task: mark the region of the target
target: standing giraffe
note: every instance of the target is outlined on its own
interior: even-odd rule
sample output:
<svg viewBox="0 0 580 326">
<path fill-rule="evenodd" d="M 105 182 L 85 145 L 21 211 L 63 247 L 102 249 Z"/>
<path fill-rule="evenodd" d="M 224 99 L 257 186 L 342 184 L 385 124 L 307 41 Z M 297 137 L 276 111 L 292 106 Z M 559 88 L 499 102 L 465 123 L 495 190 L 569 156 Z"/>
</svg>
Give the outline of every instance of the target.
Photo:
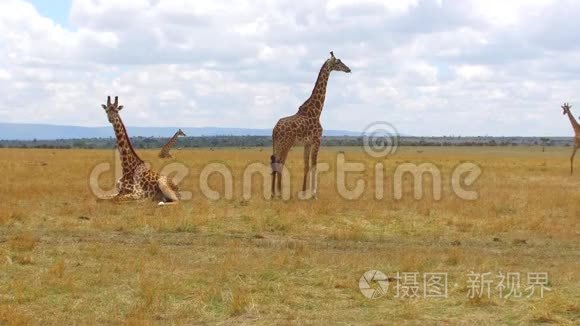
<svg viewBox="0 0 580 326">
<path fill-rule="evenodd" d="M 310 186 L 312 196 L 316 196 L 316 171 L 317 157 L 320 145 L 322 134 L 322 127 L 320 123 L 320 117 L 324 104 L 328 79 L 332 71 L 342 71 L 350 74 L 351 69 L 334 56 L 333 52 L 330 52 L 331 57 L 322 65 L 315 85 L 311 95 L 299 108 L 297 113 L 291 116 L 285 117 L 279 120 L 273 130 L 273 154 L 271 157 L 272 177 L 271 190 L 273 198 L 276 194 L 276 177 L 278 194 L 281 194 L 282 171 L 289 151 L 296 144 L 304 144 L 304 175 L 302 191 L 305 192 L 307 187 L 308 175 L 310 173 L 311 188 Z"/>
<path fill-rule="evenodd" d="M 172 158 L 172 156 L 169 151 L 175 144 L 176 143 L 179 136 L 183 136 L 185 137 L 186 135 L 180 128 L 174 135 L 162 148 L 159 154 L 160 159 L 161 158 Z"/>
<path fill-rule="evenodd" d="M 147 198 L 160 199 L 159 205 L 165 205 L 176 204 L 179 200 L 178 188 L 165 176 L 160 175 L 156 172 L 148 168 L 143 160 L 138 156 L 133 147 L 127 134 L 126 129 L 119 115 L 119 111 L 124 107 L 118 105 L 118 98 L 116 95 L 114 103 L 111 103 L 110 95 L 107 99 L 107 105 L 101 105 L 107 114 L 108 120 L 113 126 L 122 165 L 122 177 L 117 181 L 116 186 L 119 193 L 110 198 L 116 201 L 135 200 Z"/>
<path fill-rule="evenodd" d="M 561 107 L 563 110 L 563 115 L 567 115 L 569 119 L 574 130 L 575 135 L 574 138 L 573 151 L 570 160 L 570 170 L 572 176 L 573 172 L 574 157 L 578 148 L 580 147 L 580 125 L 576 120 L 572 114 L 570 108 L 571 110 L 571 105 L 568 103 L 564 103 Z"/>
</svg>

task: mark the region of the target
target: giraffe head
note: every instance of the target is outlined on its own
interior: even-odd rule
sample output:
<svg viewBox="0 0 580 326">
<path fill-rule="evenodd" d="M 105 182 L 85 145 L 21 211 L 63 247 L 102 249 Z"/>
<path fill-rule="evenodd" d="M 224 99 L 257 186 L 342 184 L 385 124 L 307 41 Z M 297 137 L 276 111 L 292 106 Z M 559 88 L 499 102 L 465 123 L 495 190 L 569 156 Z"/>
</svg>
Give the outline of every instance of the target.
<svg viewBox="0 0 580 326">
<path fill-rule="evenodd" d="M 563 115 L 565 115 L 569 113 L 571 108 L 571 105 L 568 103 L 564 103 L 561 107 L 563 110 Z"/>
<path fill-rule="evenodd" d="M 330 65 L 330 70 L 333 71 L 342 71 L 347 73 L 351 73 L 351 69 L 340 60 L 335 57 L 332 51 L 330 52 L 331 56 L 331 57 L 328 61 Z"/>
<path fill-rule="evenodd" d="M 120 107 L 118 104 L 118 96 L 115 96 L 115 100 L 114 103 L 111 103 L 111 98 L 109 95 L 107 99 L 107 104 L 102 104 L 102 107 L 106 112 L 110 123 L 113 123 L 115 118 L 118 117 L 118 112 L 123 108 L 122 104 Z"/>
<path fill-rule="evenodd" d="M 178 135 L 176 136 L 184 136 L 185 138 L 186 134 L 180 129 L 179 129 L 176 134 Z"/>
</svg>

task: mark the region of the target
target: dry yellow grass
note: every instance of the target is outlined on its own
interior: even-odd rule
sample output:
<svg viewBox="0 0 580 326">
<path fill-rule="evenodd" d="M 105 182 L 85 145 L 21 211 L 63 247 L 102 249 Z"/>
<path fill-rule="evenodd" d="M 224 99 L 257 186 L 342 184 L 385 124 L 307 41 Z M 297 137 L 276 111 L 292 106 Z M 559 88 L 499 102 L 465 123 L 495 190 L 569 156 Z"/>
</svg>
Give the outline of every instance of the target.
<svg viewBox="0 0 580 326">
<path fill-rule="evenodd" d="M 308 323 L 387 324 L 400 323 L 435 324 L 519 324 L 548 322 L 574 325 L 580 322 L 580 242 L 580 175 L 568 176 L 569 148 L 550 148 L 544 153 L 537 147 L 513 148 L 402 148 L 385 162 L 387 179 L 384 200 L 373 199 L 372 160 L 357 148 L 323 149 L 319 161 L 330 163 L 334 170 L 336 153 L 344 150 L 347 160 L 365 162 L 368 172 L 347 177 L 352 187 L 357 177 L 364 176 L 371 187 L 360 200 L 348 201 L 339 197 L 332 172 L 321 174 L 318 200 L 263 201 L 257 185 L 252 200 L 242 200 L 241 174 L 249 162 L 268 162 L 270 149 L 175 150 L 173 154 L 192 171 L 179 187 L 193 192 L 193 199 L 177 206 L 159 208 L 152 201 L 120 205 L 96 201 L 89 189 L 88 174 L 97 163 L 112 161 L 114 151 L 74 150 L 0 150 L 0 317 L 0 324 L 125 323 L 131 324 L 154 323 L 299 324 Z M 376 300 L 365 299 L 358 289 L 358 280 L 365 271 L 372 269 L 393 272 L 448 272 L 449 299 L 395 299 L 392 286 L 387 296 Z M 467 298 L 467 273 L 472 272 L 549 272 L 551 290 L 543 299 Z M 443 198 L 436 202 L 428 195 L 419 201 L 413 199 L 409 179 L 406 183 L 404 200 L 393 200 L 392 177 L 396 165 L 405 162 L 432 162 L 441 169 L 444 183 Z M 211 202 L 202 197 L 198 182 L 199 173 L 206 162 L 223 162 L 231 167 L 235 177 L 234 199 Z M 481 198 L 471 202 L 460 200 L 450 192 L 449 176 L 454 166 L 466 160 L 480 164 L 484 172 L 475 185 Z M 293 151 L 288 163 L 293 174 L 293 192 L 300 187 L 302 168 L 300 149 Z M 138 151 L 158 169 L 164 162 L 156 158 L 157 151 Z M 209 180 L 216 189 L 223 188 L 223 182 L 216 176 Z M 111 172 L 102 178 L 101 185 L 114 184 Z"/>
</svg>

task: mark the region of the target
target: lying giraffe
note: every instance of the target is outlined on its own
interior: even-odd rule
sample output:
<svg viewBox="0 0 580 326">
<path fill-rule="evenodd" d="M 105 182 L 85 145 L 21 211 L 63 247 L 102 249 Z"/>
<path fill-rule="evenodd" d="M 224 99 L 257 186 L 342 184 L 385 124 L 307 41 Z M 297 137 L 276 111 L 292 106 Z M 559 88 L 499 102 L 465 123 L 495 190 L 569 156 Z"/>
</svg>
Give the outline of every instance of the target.
<svg viewBox="0 0 580 326">
<path fill-rule="evenodd" d="M 179 200 L 179 194 L 177 186 L 164 176 L 160 175 L 156 172 L 148 168 L 143 160 L 138 156 L 133 147 L 127 134 L 126 129 L 119 115 L 119 111 L 124 107 L 118 105 L 118 98 L 116 95 L 114 103 L 111 103 L 110 95 L 107 99 L 107 105 L 102 105 L 103 109 L 105 110 L 109 121 L 113 126 L 120 155 L 122 166 L 122 176 L 117 182 L 116 187 L 119 193 L 110 198 L 116 201 L 136 200 L 150 198 L 160 200 L 159 205 L 167 205 L 176 204 Z"/>
<path fill-rule="evenodd" d="M 179 136 L 183 136 L 185 137 L 186 135 L 180 128 L 174 135 L 162 148 L 159 154 L 160 159 L 161 158 L 173 158 L 169 151 L 175 144 L 176 143 Z"/>
<path fill-rule="evenodd" d="M 568 103 L 564 103 L 561 107 L 563 110 L 563 115 L 567 115 L 570 121 L 575 134 L 574 138 L 573 151 L 570 160 L 570 170 L 571 176 L 573 173 L 574 161 L 574 157 L 578 148 L 580 147 L 580 125 L 576 120 L 572 114 L 570 108 L 571 110 L 571 105 Z"/>
<path fill-rule="evenodd" d="M 322 134 L 322 128 L 320 122 L 320 117 L 324 104 L 328 79 L 332 71 L 339 71 L 350 73 L 351 69 L 334 56 L 333 52 L 330 52 L 331 57 L 322 65 L 315 85 L 311 95 L 299 108 L 296 114 L 279 120 L 273 130 L 273 155 L 271 156 L 272 176 L 272 182 L 271 187 L 272 197 L 276 196 L 276 177 L 278 194 L 281 194 L 282 171 L 289 151 L 294 145 L 299 143 L 304 145 L 304 177 L 302 190 L 304 194 L 307 188 L 308 174 L 310 174 L 311 188 L 311 196 L 316 196 L 316 173 L 317 157 L 320 145 Z"/>
</svg>

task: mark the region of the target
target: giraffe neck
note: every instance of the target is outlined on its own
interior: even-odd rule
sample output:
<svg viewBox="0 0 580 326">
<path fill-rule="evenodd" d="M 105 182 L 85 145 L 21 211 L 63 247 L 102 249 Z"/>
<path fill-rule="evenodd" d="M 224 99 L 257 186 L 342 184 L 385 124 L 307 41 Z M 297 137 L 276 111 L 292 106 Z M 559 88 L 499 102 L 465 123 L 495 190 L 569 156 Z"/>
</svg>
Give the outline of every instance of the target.
<svg viewBox="0 0 580 326">
<path fill-rule="evenodd" d="M 325 100 L 326 92 L 327 85 L 331 70 L 330 67 L 330 60 L 327 60 L 323 65 L 320 70 L 319 74 L 311 95 L 304 105 L 299 108 L 299 113 L 306 114 L 312 116 L 320 117 L 324 104 Z"/>
<path fill-rule="evenodd" d="M 177 141 L 178 137 L 178 132 L 176 132 L 172 138 L 164 145 L 164 149 L 168 150 L 169 149 L 174 146 Z"/>
<path fill-rule="evenodd" d="M 131 170 L 137 164 L 144 163 L 137 154 L 134 149 L 127 134 L 126 129 L 119 115 L 113 119 L 113 126 L 117 142 L 117 146 L 119 151 L 122 164 L 123 173 Z"/>
<path fill-rule="evenodd" d="M 574 117 L 569 109 L 568 109 L 566 113 L 572 125 L 572 126 L 576 132 L 580 131 L 580 126 Z"/>
</svg>

